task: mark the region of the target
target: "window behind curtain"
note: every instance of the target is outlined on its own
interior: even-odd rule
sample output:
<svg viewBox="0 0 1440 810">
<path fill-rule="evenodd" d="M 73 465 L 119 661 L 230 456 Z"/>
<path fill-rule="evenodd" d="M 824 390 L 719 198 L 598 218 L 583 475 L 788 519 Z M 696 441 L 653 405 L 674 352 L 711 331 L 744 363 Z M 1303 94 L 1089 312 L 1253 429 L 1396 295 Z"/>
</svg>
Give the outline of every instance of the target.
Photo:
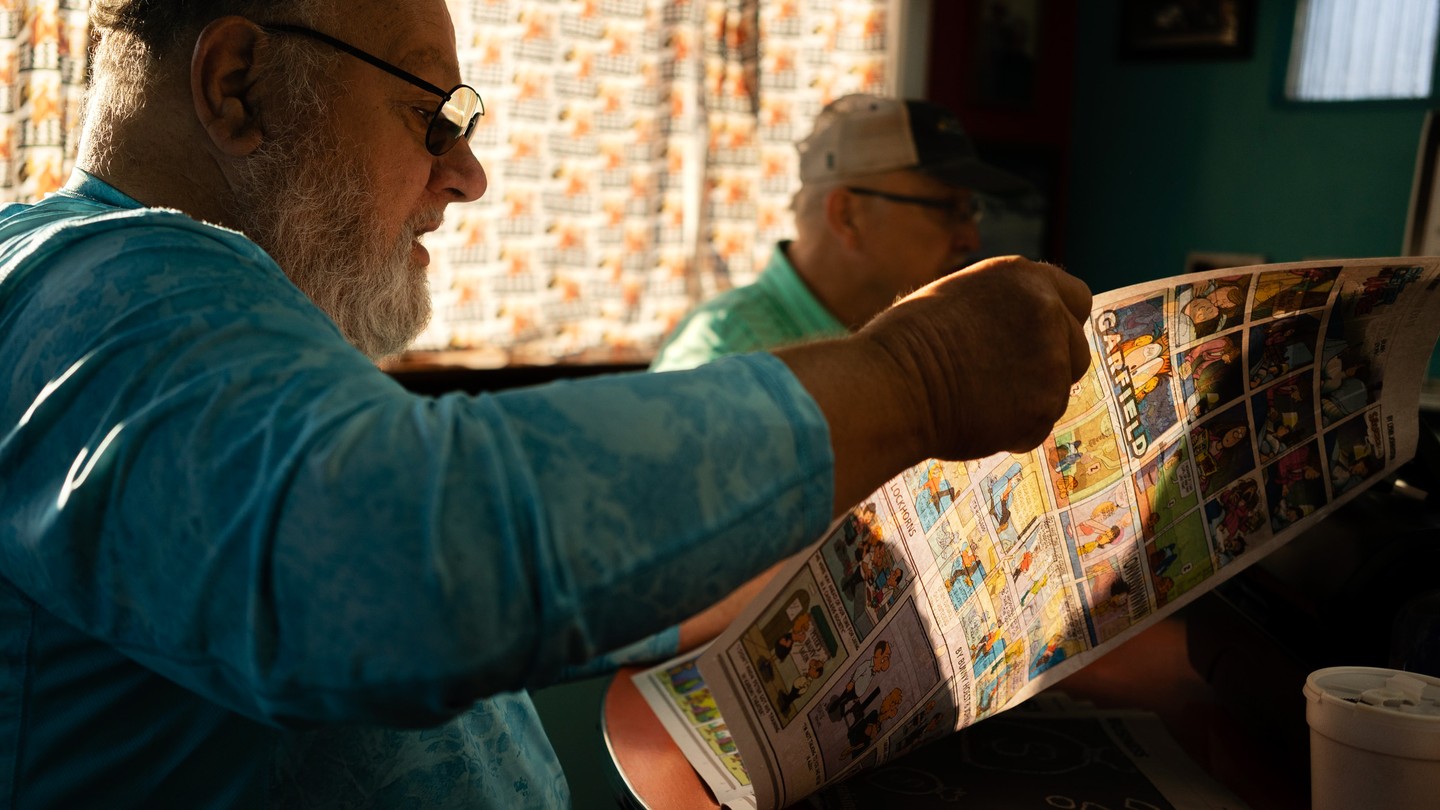
<svg viewBox="0 0 1440 810">
<path fill-rule="evenodd" d="M 488 349 L 496 362 L 644 360 L 691 305 L 731 286 L 747 283 L 762 269 L 774 242 L 793 233 L 789 202 L 796 185 L 795 141 L 808 133 L 813 117 L 826 102 L 851 91 L 887 93 L 891 87 L 889 17 L 904 0 L 448 0 L 459 36 L 462 73 L 485 98 L 487 111 L 472 141 L 491 182 L 485 199 L 450 209 L 446 249 L 431 250 L 435 321 L 421 340 L 421 348 Z"/>
<path fill-rule="evenodd" d="M 1430 98 L 1432 89 L 1437 23 L 1440 18 L 1440 0 L 1299 0 L 1287 88 L 1287 97 L 1302 101 L 1338 101 Z"/>
</svg>

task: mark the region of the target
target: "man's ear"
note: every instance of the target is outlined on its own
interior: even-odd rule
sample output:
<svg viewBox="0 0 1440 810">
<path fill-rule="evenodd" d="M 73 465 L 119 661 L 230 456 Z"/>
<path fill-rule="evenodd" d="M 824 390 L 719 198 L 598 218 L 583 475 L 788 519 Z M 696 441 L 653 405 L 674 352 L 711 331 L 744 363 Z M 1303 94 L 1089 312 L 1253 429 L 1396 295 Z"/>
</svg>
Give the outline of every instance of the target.
<svg viewBox="0 0 1440 810">
<path fill-rule="evenodd" d="M 192 58 L 190 74 L 192 99 L 197 117 L 217 149 L 224 154 L 237 157 L 248 155 L 261 145 L 264 136 L 255 102 L 261 52 L 265 45 L 265 34 L 252 22 L 240 16 L 226 16 L 211 22 L 199 35 Z"/>
<path fill-rule="evenodd" d="M 825 219 L 832 236 L 848 250 L 853 251 L 859 249 L 860 239 L 859 231 L 855 219 L 855 196 L 843 187 L 836 187 L 826 192 L 824 201 Z"/>
</svg>

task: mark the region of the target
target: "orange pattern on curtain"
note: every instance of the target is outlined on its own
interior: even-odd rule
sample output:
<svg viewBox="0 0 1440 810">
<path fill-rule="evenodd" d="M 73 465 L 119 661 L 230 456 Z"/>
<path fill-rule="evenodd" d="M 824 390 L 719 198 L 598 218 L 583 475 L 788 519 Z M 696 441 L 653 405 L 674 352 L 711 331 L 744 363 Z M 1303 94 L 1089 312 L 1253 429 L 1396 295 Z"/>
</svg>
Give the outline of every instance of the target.
<svg viewBox="0 0 1440 810">
<path fill-rule="evenodd" d="M 0 201 L 34 201 L 59 188 L 68 176 L 74 160 L 75 132 L 84 91 L 88 42 L 87 0 L 0 0 Z"/>
<path fill-rule="evenodd" d="M 471 144 L 489 174 L 490 190 L 479 202 L 453 208 L 431 273 L 436 316 L 417 348 L 485 351 L 478 363 L 645 360 L 689 307 L 723 289 L 750 281 L 765 264 L 774 241 L 792 234 L 789 200 L 796 186 L 795 140 L 808 133 L 814 115 L 832 98 L 850 92 L 888 92 L 886 22 L 892 0 L 449 0 L 459 37 L 462 75 L 483 95 L 486 111 Z"/>
</svg>

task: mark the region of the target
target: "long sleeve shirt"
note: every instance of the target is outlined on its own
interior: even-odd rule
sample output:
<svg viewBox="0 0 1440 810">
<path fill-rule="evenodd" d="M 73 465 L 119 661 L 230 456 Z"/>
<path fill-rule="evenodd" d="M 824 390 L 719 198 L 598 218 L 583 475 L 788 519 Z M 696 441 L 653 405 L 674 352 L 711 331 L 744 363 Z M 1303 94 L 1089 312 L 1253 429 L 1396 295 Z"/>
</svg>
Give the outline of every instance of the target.
<svg viewBox="0 0 1440 810">
<path fill-rule="evenodd" d="M 828 428 L 816 405 L 783 364 L 766 354 L 730 359 L 695 371 L 595 378 L 485 396 L 410 394 L 361 355 L 261 249 L 237 233 L 139 203 L 79 172 L 65 190 L 37 204 L 0 209 L 0 348 L 9 380 L 0 390 L 0 803 L 29 806 L 556 806 L 569 801 L 565 781 L 524 690 L 552 682 L 569 668 L 672 624 L 820 534 L 829 518 L 833 489 Z"/>
</svg>

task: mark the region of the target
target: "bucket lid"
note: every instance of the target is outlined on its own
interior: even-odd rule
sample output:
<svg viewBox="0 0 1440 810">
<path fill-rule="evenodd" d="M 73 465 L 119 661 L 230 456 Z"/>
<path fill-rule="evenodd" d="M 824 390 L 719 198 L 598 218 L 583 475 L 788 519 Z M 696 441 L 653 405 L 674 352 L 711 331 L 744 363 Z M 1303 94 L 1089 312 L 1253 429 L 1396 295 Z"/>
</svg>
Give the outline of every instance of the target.
<svg viewBox="0 0 1440 810">
<path fill-rule="evenodd" d="M 1389 755 L 1423 759 L 1440 759 L 1440 678 L 1390 669 L 1366 667 L 1330 667 L 1309 674 L 1303 691 L 1307 699 L 1307 720 L 1312 729 L 1347 745 Z"/>
</svg>

